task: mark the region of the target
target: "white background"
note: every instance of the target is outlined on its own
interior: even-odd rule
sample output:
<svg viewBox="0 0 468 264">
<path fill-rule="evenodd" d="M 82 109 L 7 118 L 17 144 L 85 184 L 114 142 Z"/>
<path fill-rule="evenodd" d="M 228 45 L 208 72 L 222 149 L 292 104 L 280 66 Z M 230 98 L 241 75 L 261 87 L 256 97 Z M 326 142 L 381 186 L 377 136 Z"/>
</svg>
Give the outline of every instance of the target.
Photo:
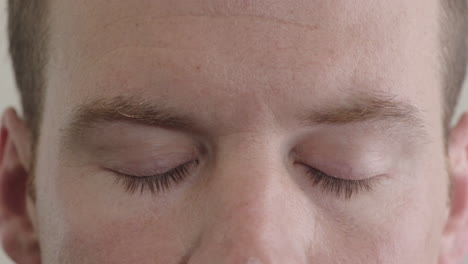
<svg viewBox="0 0 468 264">
<path fill-rule="evenodd" d="M 7 19 L 6 10 L 6 0 L 0 0 L 0 114 L 8 106 L 14 106 L 18 107 L 19 103 L 18 96 L 15 89 L 15 85 L 13 79 L 12 71 L 7 50 L 6 17 Z M 456 117 L 457 119 L 461 112 L 468 110 L 468 85 L 465 85 L 465 91 L 462 95 L 462 97 L 457 111 Z M 0 249 L 0 264 L 9 264 L 11 263 L 3 254 Z M 468 260 L 464 263 L 468 264 Z"/>
</svg>

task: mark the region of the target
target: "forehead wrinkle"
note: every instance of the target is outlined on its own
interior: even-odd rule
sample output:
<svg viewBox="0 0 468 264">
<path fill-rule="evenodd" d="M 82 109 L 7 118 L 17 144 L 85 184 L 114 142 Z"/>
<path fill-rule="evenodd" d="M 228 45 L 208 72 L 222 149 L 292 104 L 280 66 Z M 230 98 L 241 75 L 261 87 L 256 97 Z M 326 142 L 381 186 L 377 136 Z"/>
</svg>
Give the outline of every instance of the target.
<svg viewBox="0 0 468 264">
<path fill-rule="evenodd" d="M 120 16 L 104 23 L 99 29 L 104 30 L 112 26 L 119 24 L 125 24 L 127 23 L 139 25 L 142 23 L 149 23 L 161 20 L 166 20 L 182 18 L 212 18 L 217 20 L 225 18 L 233 19 L 237 18 L 251 20 L 261 20 L 274 23 L 280 25 L 293 26 L 310 30 L 316 30 L 320 21 L 311 21 L 315 23 L 310 23 L 299 21 L 293 17 L 285 16 L 281 17 L 279 14 L 264 12 L 266 10 L 257 10 L 256 12 L 252 12 L 249 10 L 234 10 L 226 13 L 226 10 L 208 9 L 209 10 L 192 11 L 185 13 L 150 15 L 133 14 Z"/>
<path fill-rule="evenodd" d="M 317 17 L 309 15 L 307 19 L 297 17 L 285 12 L 266 12 L 265 10 L 256 8 L 254 10 L 242 8 L 236 8 L 227 11 L 222 8 L 202 8 L 191 10 L 182 10 L 179 12 L 173 11 L 168 13 L 154 12 L 158 14 L 152 14 L 148 11 L 144 14 L 138 13 L 134 14 L 130 11 L 122 14 L 118 13 L 114 16 L 110 16 L 107 20 L 103 19 L 100 25 L 97 18 L 92 18 L 97 21 L 93 23 L 89 22 L 87 35 L 89 40 L 84 42 L 91 42 L 95 38 L 100 47 L 102 44 L 102 39 L 98 31 L 109 33 L 108 27 L 113 26 L 119 27 L 121 32 L 124 29 L 135 32 L 140 32 L 152 35 L 151 31 L 144 32 L 141 26 L 142 23 L 149 23 L 155 20 L 165 20 L 188 17 L 197 18 L 205 17 L 206 18 L 226 18 L 233 17 L 244 18 L 250 20 L 249 22 L 253 22 L 257 20 L 267 21 L 276 24 L 276 28 L 285 25 L 298 27 L 312 31 L 318 30 L 319 26 L 323 29 L 327 23 Z M 329 27 L 330 30 L 336 30 L 340 26 L 334 24 L 333 27 Z M 217 21 L 212 21 L 209 25 L 216 24 Z M 122 24 L 128 24 L 127 28 Z M 142 38 L 136 38 L 140 42 Z M 139 43 L 148 46 L 151 46 L 148 44 Z M 349 29 L 341 29 L 344 30 L 349 31 Z M 150 31 L 154 26 L 149 28 Z M 130 36 L 126 38 L 132 39 Z M 81 25 L 85 23 L 78 23 Z M 154 35 L 158 35 L 156 32 Z"/>
<path fill-rule="evenodd" d="M 132 24 L 131 29 L 138 30 L 146 24 L 153 26 L 155 22 L 172 26 L 177 25 L 174 23 L 168 23 L 173 20 L 177 21 L 179 19 L 193 19 L 193 22 L 199 23 L 206 19 L 211 19 L 216 20 L 211 23 L 216 23 L 221 20 L 225 20 L 229 21 L 233 24 L 235 24 L 237 20 L 243 20 L 252 24 L 262 22 L 262 24 L 269 23 L 275 24 L 278 26 L 283 26 L 294 27 L 302 29 L 304 33 L 310 32 L 314 32 L 320 29 L 320 23 L 308 23 L 295 21 L 292 19 L 281 18 L 273 15 L 249 14 L 186 14 L 182 15 L 165 15 L 141 17 L 136 15 L 131 15 L 115 19 L 110 22 L 106 23 L 99 27 L 92 27 L 93 31 L 88 33 L 89 37 L 84 39 L 83 43 L 91 43 L 103 37 L 98 34 L 100 32 L 109 30 L 109 28 L 127 24 Z M 151 44 L 147 43 L 145 44 L 141 43 L 124 45 L 126 47 L 149 47 L 167 49 L 178 49 L 182 50 L 186 49 L 195 48 L 190 46 L 182 47 L 174 47 L 172 43 L 165 43 L 164 39 L 158 39 Z M 206 49 L 206 47 L 201 46 L 196 49 Z M 179 42 L 178 45 L 182 45 Z"/>
</svg>

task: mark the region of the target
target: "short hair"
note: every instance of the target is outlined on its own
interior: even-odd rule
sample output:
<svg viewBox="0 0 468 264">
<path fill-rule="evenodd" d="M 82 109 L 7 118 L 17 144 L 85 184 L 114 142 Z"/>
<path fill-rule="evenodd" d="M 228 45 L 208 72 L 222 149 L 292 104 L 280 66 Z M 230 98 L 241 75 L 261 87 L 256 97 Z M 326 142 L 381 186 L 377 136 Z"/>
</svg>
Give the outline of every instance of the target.
<svg viewBox="0 0 468 264">
<path fill-rule="evenodd" d="M 441 48 L 440 52 L 441 56 L 443 94 L 445 98 L 443 113 L 444 115 L 444 122 L 446 135 L 450 124 L 465 78 L 467 68 L 468 52 L 468 21 L 467 0 L 441 0 L 442 7 L 441 24 Z"/>
<path fill-rule="evenodd" d="M 12 59 L 16 82 L 20 95 L 25 119 L 33 134 L 33 141 L 37 140 L 42 113 L 44 93 L 46 82 L 44 71 L 48 56 L 48 32 L 47 17 L 49 6 L 49 0 L 8 0 L 8 13 L 9 17 L 8 24 L 10 54 Z M 440 0 L 444 10 L 440 18 L 441 28 L 441 50 L 442 78 L 444 101 L 444 119 L 445 127 L 448 128 L 464 81 L 467 64 L 467 36 L 468 29 L 467 0 Z"/>
<path fill-rule="evenodd" d="M 42 115 L 44 92 L 46 84 L 44 69 L 47 63 L 48 52 L 47 43 L 48 36 L 47 23 L 48 0 L 8 0 L 8 24 L 9 50 L 12 61 L 16 84 L 19 91 L 24 117 L 28 125 L 31 130 L 34 142 L 37 139 L 39 131 L 40 122 Z"/>
</svg>

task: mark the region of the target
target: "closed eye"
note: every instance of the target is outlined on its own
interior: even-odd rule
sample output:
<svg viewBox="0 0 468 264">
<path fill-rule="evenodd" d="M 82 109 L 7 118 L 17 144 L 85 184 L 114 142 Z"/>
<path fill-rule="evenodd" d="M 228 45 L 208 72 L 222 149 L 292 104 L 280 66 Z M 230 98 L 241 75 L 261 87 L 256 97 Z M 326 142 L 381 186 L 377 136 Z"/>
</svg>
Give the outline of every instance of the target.
<svg viewBox="0 0 468 264">
<path fill-rule="evenodd" d="M 173 185 L 179 184 L 189 175 L 191 170 L 199 164 L 199 160 L 193 160 L 181 165 L 166 172 L 154 175 L 146 176 L 136 176 L 114 171 L 116 176 L 115 181 L 116 184 L 123 184 L 127 192 L 132 194 L 138 191 L 142 194 L 146 191 L 150 191 L 150 193 L 154 194 L 168 190 Z"/>
<path fill-rule="evenodd" d="M 194 160 L 183 164 L 166 172 L 158 174 L 146 176 L 137 176 L 119 172 L 113 171 L 116 176 L 115 181 L 116 184 L 123 184 L 126 191 L 132 194 L 138 191 L 142 194 L 146 191 L 150 191 L 150 193 L 154 194 L 168 190 L 173 185 L 179 184 L 189 176 L 191 170 L 199 164 L 199 160 Z M 321 187 L 323 191 L 333 193 L 337 196 L 349 199 L 353 196 L 363 191 L 369 192 L 373 190 L 373 184 L 372 179 L 353 180 L 343 179 L 331 176 L 319 170 L 303 164 L 306 168 L 306 173 L 312 180 L 313 185 Z"/>
<path fill-rule="evenodd" d="M 305 165 L 307 174 L 309 175 L 312 180 L 313 184 L 321 187 L 323 191 L 328 192 L 334 193 L 337 197 L 343 197 L 346 199 L 352 198 L 352 196 L 364 191 L 369 192 L 373 190 L 373 179 L 371 178 L 359 180 L 353 180 L 343 179 L 331 176 L 317 169 Z"/>
</svg>

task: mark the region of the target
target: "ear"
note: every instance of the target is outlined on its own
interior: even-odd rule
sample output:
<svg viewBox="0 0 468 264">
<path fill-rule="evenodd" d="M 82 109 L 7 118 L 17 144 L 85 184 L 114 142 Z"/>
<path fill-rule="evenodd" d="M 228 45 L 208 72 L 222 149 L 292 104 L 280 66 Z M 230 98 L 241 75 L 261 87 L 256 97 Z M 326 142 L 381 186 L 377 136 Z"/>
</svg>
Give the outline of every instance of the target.
<svg viewBox="0 0 468 264">
<path fill-rule="evenodd" d="M 30 133 L 24 121 L 20 119 L 13 109 L 8 109 L 3 115 L 0 131 L 0 237 L 5 251 L 16 263 L 23 264 L 36 264 L 40 263 L 40 251 L 30 216 L 29 216 L 27 208 L 28 197 L 27 192 L 27 184 L 29 176 L 29 171 L 31 163 L 31 138 Z"/>
<path fill-rule="evenodd" d="M 451 131 L 449 142 L 449 156 L 450 162 L 451 190 L 450 211 L 443 236 L 440 264 L 457 264 L 462 262 L 464 256 L 468 255 L 468 113 L 464 113 L 457 125 Z"/>
</svg>

